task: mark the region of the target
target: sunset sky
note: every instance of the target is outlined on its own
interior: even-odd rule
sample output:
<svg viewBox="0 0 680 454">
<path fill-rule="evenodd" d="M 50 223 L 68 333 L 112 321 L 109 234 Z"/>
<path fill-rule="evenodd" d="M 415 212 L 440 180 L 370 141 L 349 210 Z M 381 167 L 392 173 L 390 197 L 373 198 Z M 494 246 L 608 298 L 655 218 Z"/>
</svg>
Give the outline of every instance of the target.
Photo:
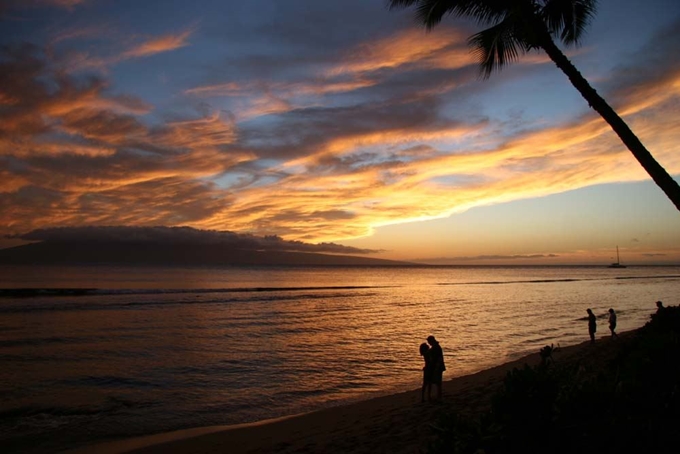
<svg viewBox="0 0 680 454">
<path fill-rule="evenodd" d="M 412 10 L 388 11 L 385 0 L 345 0 L 337 3 L 314 0 L 202 0 L 169 2 L 160 0 L 0 0 L 0 248 L 20 244 L 21 236 L 40 228 L 94 226 L 181 226 L 279 237 L 311 243 L 327 242 L 380 251 L 372 257 L 460 264 L 609 263 L 618 245 L 625 263 L 680 263 L 680 214 L 609 128 L 544 54 L 532 53 L 493 77 L 482 81 L 465 39 L 476 30 L 475 25 L 449 18 L 429 34 L 414 22 Z M 620 113 L 657 159 L 677 180 L 680 174 L 680 4 L 677 0 L 600 0 L 598 13 L 580 47 L 564 51 L 604 98 Z"/>
</svg>

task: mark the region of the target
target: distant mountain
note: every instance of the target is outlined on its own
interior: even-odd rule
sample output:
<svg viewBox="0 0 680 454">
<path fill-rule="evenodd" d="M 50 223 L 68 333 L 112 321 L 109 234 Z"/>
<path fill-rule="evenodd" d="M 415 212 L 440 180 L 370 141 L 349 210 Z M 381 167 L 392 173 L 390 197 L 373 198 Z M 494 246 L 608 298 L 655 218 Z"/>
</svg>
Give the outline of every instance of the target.
<svg viewBox="0 0 680 454">
<path fill-rule="evenodd" d="M 139 242 L 39 242 L 0 250 L 0 264 L 21 264 L 52 265 L 71 264 L 86 265 L 93 264 L 167 266 L 405 266 L 411 263 L 355 256 L 283 251 L 270 251 L 241 249 L 227 245 L 163 244 Z"/>
</svg>

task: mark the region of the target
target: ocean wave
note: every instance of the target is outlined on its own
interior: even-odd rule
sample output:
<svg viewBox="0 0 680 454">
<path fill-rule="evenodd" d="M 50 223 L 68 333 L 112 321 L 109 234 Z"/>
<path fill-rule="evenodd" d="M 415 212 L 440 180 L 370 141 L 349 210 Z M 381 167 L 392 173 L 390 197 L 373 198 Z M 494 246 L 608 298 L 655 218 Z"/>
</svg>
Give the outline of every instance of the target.
<svg viewBox="0 0 680 454">
<path fill-rule="evenodd" d="M 573 282 L 596 281 L 619 280 L 631 280 L 636 279 L 645 280 L 668 279 L 676 279 L 680 278 L 680 275 L 655 275 L 651 276 L 617 276 L 607 277 L 585 278 L 560 278 L 544 279 L 522 280 L 485 281 L 459 282 L 442 282 L 436 284 L 441 286 L 484 285 L 522 284 L 535 284 L 550 283 Z"/>
<path fill-rule="evenodd" d="M 21 427 L 55 427 L 71 421 L 75 418 L 89 417 L 87 418 L 99 417 L 119 410 L 132 408 L 147 407 L 152 404 L 142 401 L 136 401 L 114 397 L 109 397 L 105 401 L 98 405 L 74 406 L 22 406 L 4 410 L 0 410 L 0 424 L 6 428 L 10 428 L 18 429 Z"/>
<path fill-rule="evenodd" d="M 50 336 L 48 337 L 20 338 L 16 339 L 0 340 L 0 348 L 30 346 L 37 346 L 45 344 L 51 344 L 55 343 L 60 344 L 68 344 L 87 343 L 91 341 L 91 339 L 79 337 L 61 336 Z"/>
<path fill-rule="evenodd" d="M 14 298 L 19 297 L 49 297 L 72 296 L 103 295 L 142 295 L 165 294 L 198 294 L 221 293 L 251 293 L 274 292 L 288 292 L 318 290 L 349 290 L 393 288 L 398 286 L 298 286 L 294 287 L 272 287 L 196 288 L 182 288 L 174 289 L 170 288 L 136 289 L 110 289 L 88 288 L 8 288 L 0 289 L 0 297 Z"/>
<path fill-rule="evenodd" d="M 145 380 L 135 378 L 107 375 L 101 376 L 92 376 L 80 377 L 75 380 L 77 385 L 93 386 L 103 388 L 133 388 L 137 389 L 160 388 L 165 385 L 162 383 L 155 383 Z M 70 383 L 68 380 L 66 383 Z M 119 402 L 122 404 L 125 402 Z"/>
<path fill-rule="evenodd" d="M 298 293 L 294 291 L 286 291 L 282 293 L 276 289 L 271 289 L 269 294 L 259 290 L 250 292 L 227 290 L 204 290 L 198 289 L 166 292 L 157 290 L 146 292 L 140 292 L 136 291 L 127 293 L 121 291 L 90 293 L 99 299 L 85 301 L 77 299 L 73 300 L 39 299 L 28 302 L 22 298 L 13 302 L 15 304 L 3 304 L 0 308 L 0 314 L 7 313 L 28 313 L 46 311 L 52 312 L 105 310 L 152 309 L 160 306 L 165 307 L 180 305 L 201 305 L 266 302 L 278 302 L 301 299 L 312 300 L 317 299 L 371 297 L 374 293 L 359 292 L 307 293 Z M 145 297 L 162 296 L 168 299 L 121 301 L 113 299 L 104 299 L 108 296 L 112 298 L 119 296 Z M 309 287 L 302 290 L 334 290 L 339 289 L 350 290 L 372 289 L 376 287 Z M 198 299 L 201 295 L 217 294 L 221 293 L 220 297 L 208 299 Z M 196 299 L 189 300 L 185 297 L 195 295 Z M 177 299 L 180 295 L 185 296 L 181 299 Z"/>
</svg>

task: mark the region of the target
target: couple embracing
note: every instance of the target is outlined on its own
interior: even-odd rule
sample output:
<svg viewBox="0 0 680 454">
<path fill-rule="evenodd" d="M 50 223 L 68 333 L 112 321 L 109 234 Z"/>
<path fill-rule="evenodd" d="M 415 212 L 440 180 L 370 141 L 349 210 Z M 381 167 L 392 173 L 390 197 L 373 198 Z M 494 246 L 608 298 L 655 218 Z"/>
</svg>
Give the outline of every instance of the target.
<svg viewBox="0 0 680 454">
<path fill-rule="evenodd" d="M 423 369 L 423 383 L 421 393 L 421 401 L 424 402 L 426 389 L 428 400 L 431 400 L 431 389 L 432 385 L 437 385 L 437 395 L 436 400 L 441 400 L 442 394 L 442 375 L 446 368 L 444 362 L 443 351 L 439 343 L 431 334 L 427 339 L 427 343 L 420 344 L 420 353 L 426 363 Z"/>
</svg>

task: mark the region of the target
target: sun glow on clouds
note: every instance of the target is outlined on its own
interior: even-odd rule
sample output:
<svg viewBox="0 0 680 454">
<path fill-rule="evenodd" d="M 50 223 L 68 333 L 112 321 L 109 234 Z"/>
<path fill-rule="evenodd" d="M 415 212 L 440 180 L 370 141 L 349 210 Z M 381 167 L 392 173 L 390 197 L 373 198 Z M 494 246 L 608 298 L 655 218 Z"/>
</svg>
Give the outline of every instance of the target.
<svg viewBox="0 0 680 454">
<path fill-rule="evenodd" d="M 334 76 L 347 73 L 353 74 L 370 72 L 388 68 L 393 69 L 402 66 L 422 66 L 430 68 L 446 68 L 450 69 L 463 67 L 475 63 L 475 58 L 469 51 L 466 45 L 466 36 L 457 30 L 445 29 L 438 33 L 427 33 L 420 29 L 411 29 L 375 42 L 365 43 L 347 53 L 347 57 L 341 62 L 328 70 L 328 74 Z"/>
<path fill-rule="evenodd" d="M 585 109 L 560 126 L 526 125 L 519 131 L 477 114 L 471 97 L 486 86 L 478 81 L 476 62 L 466 47 L 467 33 L 451 27 L 427 33 L 409 27 L 364 40 L 333 54 L 306 58 L 295 71 L 259 71 L 256 76 L 240 77 L 236 68 L 227 76 L 179 86 L 168 96 L 179 109 L 163 111 L 141 97 L 117 93 L 111 68 L 125 59 L 138 59 L 198 44 L 201 30 L 196 27 L 141 40 L 137 37 L 101 54 L 68 52 L 71 46 L 91 36 L 87 29 L 65 33 L 47 45 L 64 47 L 64 52 L 6 50 L 0 61 L 0 233 L 21 233 L 41 227 L 68 225 L 177 225 L 281 236 L 288 240 L 338 241 L 370 235 L 377 227 L 448 216 L 474 207 L 546 195 L 595 184 L 648 178 L 603 120 Z M 680 101 L 680 68 L 672 65 L 658 69 L 659 77 L 614 88 L 616 107 L 671 174 L 680 172 L 680 126 L 674 109 Z M 515 65 L 519 74 L 528 74 L 550 64 L 544 55 L 532 54 Z"/>
<path fill-rule="evenodd" d="M 19 100 L 0 113 L 0 169 L 4 177 L 0 182 L 0 202 L 2 223 L 6 228 L 19 229 L 44 225 L 182 223 L 212 215 L 228 200 L 228 195 L 205 179 L 217 175 L 238 164 L 252 159 L 252 153 L 224 149 L 235 140 L 234 125 L 216 113 L 200 118 L 169 121 L 162 126 L 148 127 L 137 117 L 150 111 L 143 101 L 127 96 L 104 95 L 107 84 L 95 78 L 84 84 L 72 77 L 51 73 L 47 66 L 34 59 L 28 64 L 15 58 L 2 62 L 2 90 Z"/>
<path fill-rule="evenodd" d="M 555 193 L 583 186 L 620 180 L 636 181 L 645 178 L 645 174 L 600 117 L 587 114 L 569 126 L 527 133 L 494 149 L 481 152 L 441 151 L 409 160 L 392 159 L 382 163 L 362 165 L 362 156 L 356 141 L 329 143 L 327 149 L 337 161 L 328 165 L 323 161 L 313 164 L 313 159 L 289 162 L 287 166 L 305 164 L 288 177 L 277 181 L 275 194 L 269 194 L 270 188 L 241 191 L 238 203 L 230 209 L 244 222 L 224 221 L 243 229 L 255 225 L 265 230 L 283 229 L 286 235 L 297 238 L 329 240 L 369 234 L 371 227 L 441 217 L 472 207 Z M 650 148 L 662 150 L 656 155 L 673 172 L 680 171 L 676 148 L 659 146 L 676 138 L 679 131 L 660 123 L 661 128 L 653 132 L 641 127 L 641 135 L 649 144 Z M 341 223 L 304 222 L 308 213 L 341 210 L 352 214 Z M 663 110 L 646 112 L 644 123 L 650 126 L 667 113 Z M 369 142 L 389 149 L 395 145 L 383 135 Z M 405 147 L 413 144 L 404 130 L 402 135 L 394 134 L 394 140 L 402 140 Z M 462 184 L 442 184 L 437 181 L 451 177 Z M 641 119 L 629 117 L 632 127 L 639 126 Z M 259 206 L 244 217 L 246 206 Z M 342 154 L 351 156 L 343 161 Z"/>
<path fill-rule="evenodd" d="M 177 49 L 188 45 L 187 41 L 193 30 L 188 30 L 178 35 L 167 35 L 146 41 L 126 51 L 122 55 L 123 58 L 135 58 L 148 56 Z"/>
<path fill-rule="evenodd" d="M 464 35 L 452 29 L 440 34 L 431 34 L 415 29 L 409 29 L 375 42 L 366 42 L 346 52 L 333 62 L 324 64 L 321 70 L 316 69 L 311 77 L 303 81 L 276 82 L 265 80 L 248 81 L 241 83 L 234 81 L 195 87 L 185 90 L 185 94 L 207 98 L 226 97 L 236 100 L 232 110 L 240 120 L 276 113 L 284 113 L 293 109 L 318 105 L 327 96 L 353 92 L 378 86 L 401 67 L 405 67 L 407 71 L 429 69 L 459 69 L 474 64 L 474 58 L 467 49 Z M 423 89 L 421 95 L 425 93 L 437 93 L 451 89 L 453 81 L 445 84 Z"/>
<path fill-rule="evenodd" d="M 142 39 L 138 36 L 124 37 L 107 26 L 92 27 L 91 26 L 61 31 L 53 36 L 45 49 L 45 54 L 51 58 L 50 63 L 56 66 L 65 73 L 79 73 L 96 72 L 108 75 L 112 68 L 122 62 L 134 59 L 140 59 L 154 55 L 173 51 L 189 45 L 189 39 L 194 32 L 194 27 L 189 27 L 183 32 Z M 69 44 L 82 44 L 89 43 L 78 47 L 68 47 Z M 97 42 L 97 46 L 92 45 Z"/>
</svg>

